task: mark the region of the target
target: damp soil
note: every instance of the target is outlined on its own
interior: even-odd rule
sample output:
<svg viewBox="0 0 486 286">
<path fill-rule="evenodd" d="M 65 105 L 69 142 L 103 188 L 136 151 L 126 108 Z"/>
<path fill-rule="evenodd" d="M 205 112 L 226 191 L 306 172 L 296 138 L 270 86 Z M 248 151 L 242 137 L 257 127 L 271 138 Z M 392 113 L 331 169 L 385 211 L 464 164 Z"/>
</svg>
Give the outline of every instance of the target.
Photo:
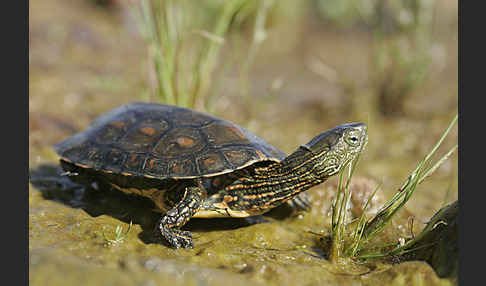
<svg viewBox="0 0 486 286">
<path fill-rule="evenodd" d="M 410 261 L 399 263 L 372 262 L 360 263 L 349 261 L 339 265 L 330 264 L 322 239 L 329 234 L 331 201 L 334 197 L 337 181 L 333 179 L 308 191 L 313 203 L 310 211 L 294 213 L 284 206 L 263 215 L 244 219 L 192 219 L 185 228 L 193 233 L 195 248 L 175 250 L 154 240 L 152 233 L 158 214 L 149 200 L 94 186 L 76 185 L 60 175 L 58 157 L 53 149 L 53 145 L 87 127 L 92 120 L 104 112 L 125 103 L 152 100 L 144 90 L 146 74 L 146 48 L 128 11 L 120 8 L 108 9 L 93 5 L 92 1 L 30 0 L 29 99 L 29 278 L 31 285 L 157 285 L 161 284 L 184 285 L 246 285 L 455 285 L 457 278 L 441 278 L 426 261 Z M 263 47 L 250 77 L 251 95 L 244 99 L 238 96 L 232 73 L 224 76 L 222 94 L 214 109 L 213 114 L 241 125 L 288 154 L 320 132 L 346 122 L 363 121 L 369 124 L 369 142 L 358 167 L 353 185 L 354 195 L 351 201 L 350 217 L 359 216 L 362 203 L 379 183 L 381 188 L 369 211 L 370 215 L 396 191 L 416 165 L 437 141 L 457 110 L 457 41 L 445 41 L 448 66 L 433 76 L 429 83 L 423 84 L 408 100 L 405 114 L 398 117 L 383 117 L 376 112 L 371 94 L 372 88 L 366 84 L 370 41 L 365 31 L 351 31 L 347 34 L 318 28 L 310 22 L 307 31 L 285 49 L 274 50 L 276 39 L 270 36 L 268 47 Z M 457 200 L 457 156 L 452 156 L 434 175 L 420 185 L 405 209 L 390 225 L 389 236 L 410 236 L 411 232 L 419 233 L 428 221 L 442 206 Z M 307 68 L 305 55 L 324 53 L 335 68 L 355 79 L 362 92 L 350 98 L 346 95 L 348 90 L 337 83 L 324 79 Z M 117 225 L 127 229 L 131 221 L 133 226 L 121 243 L 106 245 L 104 236 L 113 237 Z M 443 144 L 450 147 L 457 142 L 457 128 Z M 415 222 L 412 230 L 408 227 L 411 216 Z M 364 54 L 350 52 L 352 47 Z"/>
</svg>

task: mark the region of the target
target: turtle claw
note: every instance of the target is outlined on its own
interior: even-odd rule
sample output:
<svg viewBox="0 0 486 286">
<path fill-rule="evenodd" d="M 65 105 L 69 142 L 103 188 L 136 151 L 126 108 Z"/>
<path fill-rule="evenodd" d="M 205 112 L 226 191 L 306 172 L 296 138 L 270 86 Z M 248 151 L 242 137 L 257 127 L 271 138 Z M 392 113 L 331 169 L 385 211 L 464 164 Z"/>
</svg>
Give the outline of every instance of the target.
<svg viewBox="0 0 486 286">
<path fill-rule="evenodd" d="M 159 225 L 158 230 L 156 229 L 155 233 L 161 243 L 163 240 L 167 241 L 170 245 L 176 249 L 183 248 L 194 248 L 194 245 L 192 241 L 192 234 L 187 231 L 182 231 L 172 228 L 164 227 L 163 225 Z"/>
<path fill-rule="evenodd" d="M 190 232 L 184 231 L 174 231 L 170 232 L 166 232 L 162 234 L 168 242 L 176 249 L 183 248 L 194 248 L 194 246 L 192 240 L 192 236 Z"/>
</svg>

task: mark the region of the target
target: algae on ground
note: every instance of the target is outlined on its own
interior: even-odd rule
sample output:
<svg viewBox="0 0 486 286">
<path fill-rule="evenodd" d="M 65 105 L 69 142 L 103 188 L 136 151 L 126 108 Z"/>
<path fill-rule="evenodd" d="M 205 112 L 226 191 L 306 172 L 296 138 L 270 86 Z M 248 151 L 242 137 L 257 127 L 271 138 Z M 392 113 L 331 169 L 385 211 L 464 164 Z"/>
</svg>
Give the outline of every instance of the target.
<svg viewBox="0 0 486 286">
<path fill-rule="evenodd" d="M 73 285 L 82 277 L 84 272 L 89 273 L 89 282 L 95 285 L 102 284 L 103 279 L 108 279 L 114 283 L 141 283 L 145 281 L 174 281 L 175 285 L 190 285 L 199 279 L 213 285 L 223 285 L 227 279 L 240 283 L 248 283 L 270 285 L 293 285 L 302 281 L 312 284 L 353 283 L 360 282 L 366 285 L 377 285 L 369 282 L 384 280 L 403 285 L 401 281 L 427 281 L 437 285 L 450 285 L 448 280 L 441 280 L 425 262 L 416 262 L 406 265 L 420 269 L 419 273 L 397 266 L 375 263 L 356 264 L 350 262 L 346 265 L 337 266 L 330 263 L 319 249 L 319 238 L 311 232 L 313 224 L 318 225 L 318 220 L 312 216 L 322 217 L 324 210 L 329 211 L 330 204 L 322 205 L 325 200 L 321 195 L 329 196 L 332 192 L 332 186 L 325 192 L 310 192 L 310 197 L 317 203 L 311 211 L 290 215 L 285 208 L 280 208 L 266 216 L 261 216 L 244 219 L 194 219 L 186 226 L 194 235 L 195 249 L 174 250 L 166 245 L 155 243 L 151 232 L 159 214 L 153 211 L 155 205 L 147 199 L 130 195 L 114 190 L 97 189 L 72 183 L 64 176 L 59 176 L 61 169 L 55 165 L 47 165 L 31 170 L 30 237 L 29 241 L 31 270 L 31 283 L 40 285 L 57 270 L 62 272 Z M 107 229 L 114 229 L 121 223 L 125 229 L 133 220 L 133 227 L 122 242 L 109 246 L 104 243 L 103 232 Z M 363 179 L 357 178 L 358 183 L 350 188 L 357 190 L 363 185 Z M 396 266 L 402 269 L 396 278 Z M 192 276 L 187 273 L 198 272 L 200 276 Z M 54 278 L 48 281 L 58 281 Z"/>
</svg>

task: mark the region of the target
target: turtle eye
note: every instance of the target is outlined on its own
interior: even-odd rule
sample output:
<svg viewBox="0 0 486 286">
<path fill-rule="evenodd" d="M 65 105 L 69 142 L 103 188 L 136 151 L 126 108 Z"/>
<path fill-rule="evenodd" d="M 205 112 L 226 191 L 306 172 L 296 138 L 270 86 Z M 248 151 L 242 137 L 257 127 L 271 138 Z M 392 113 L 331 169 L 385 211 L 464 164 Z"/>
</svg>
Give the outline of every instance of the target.
<svg viewBox="0 0 486 286">
<path fill-rule="evenodd" d="M 349 145 L 353 146 L 357 146 L 359 145 L 359 141 L 360 141 L 358 136 L 352 133 L 350 134 L 348 134 L 350 135 L 346 137 L 346 141 Z"/>
</svg>

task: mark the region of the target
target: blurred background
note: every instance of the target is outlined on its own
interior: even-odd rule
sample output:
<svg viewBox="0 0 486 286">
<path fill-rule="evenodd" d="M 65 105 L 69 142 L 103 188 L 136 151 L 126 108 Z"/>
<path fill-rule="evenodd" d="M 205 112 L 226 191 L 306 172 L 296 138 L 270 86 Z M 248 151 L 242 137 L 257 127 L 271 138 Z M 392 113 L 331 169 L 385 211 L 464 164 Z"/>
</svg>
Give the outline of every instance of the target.
<svg viewBox="0 0 486 286">
<path fill-rule="evenodd" d="M 342 123 L 360 121 L 368 124 L 369 141 L 356 174 L 382 184 L 381 191 L 387 199 L 394 193 L 420 160 L 430 151 L 457 112 L 458 100 L 458 2 L 449 0 L 308 0 L 304 1 L 282 0 L 129 1 L 125 0 L 31 0 L 29 10 L 29 162 L 31 167 L 56 162 L 57 156 L 52 149 L 53 145 L 83 129 L 100 114 L 125 103 L 136 101 L 146 101 L 181 105 L 210 113 L 243 126 L 288 154 L 317 134 Z M 407 207 L 422 224 L 442 206 L 457 199 L 457 154 L 453 156 L 421 185 Z M 457 143 L 457 126 L 444 142 L 442 152 Z M 30 188 L 30 215 L 35 214 L 38 201 Z"/>
</svg>

